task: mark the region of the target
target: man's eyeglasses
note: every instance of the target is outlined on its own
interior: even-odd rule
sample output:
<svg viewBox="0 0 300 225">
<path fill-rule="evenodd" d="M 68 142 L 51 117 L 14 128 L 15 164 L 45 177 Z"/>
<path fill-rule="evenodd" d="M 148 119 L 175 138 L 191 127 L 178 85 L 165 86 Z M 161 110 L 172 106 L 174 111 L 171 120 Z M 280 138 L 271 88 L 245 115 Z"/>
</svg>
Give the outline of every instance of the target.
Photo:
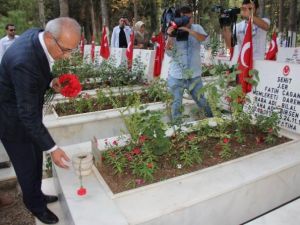
<svg viewBox="0 0 300 225">
<path fill-rule="evenodd" d="M 63 53 L 72 53 L 76 51 L 77 49 L 78 51 L 78 47 L 74 48 L 75 49 L 66 48 L 60 45 L 57 39 L 50 33 L 53 38 L 53 39 L 57 45 Z"/>
<path fill-rule="evenodd" d="M 16 29 L 9 29 L 10 32 L 12 32 L 16 31 Z"/>
</svg>

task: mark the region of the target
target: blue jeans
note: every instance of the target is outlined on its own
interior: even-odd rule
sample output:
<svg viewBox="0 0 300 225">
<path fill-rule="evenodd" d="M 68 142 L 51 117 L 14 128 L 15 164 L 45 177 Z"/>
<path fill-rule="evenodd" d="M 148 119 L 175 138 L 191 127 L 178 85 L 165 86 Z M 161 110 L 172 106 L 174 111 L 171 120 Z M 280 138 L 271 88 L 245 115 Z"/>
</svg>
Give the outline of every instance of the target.
<svg viewBox="0 0 300 225">
<path fill-rule="evenodd" d="M 200 108 L 204 108 L 207 117 L 212 117 L 212 112 L 204 96 L 202 95 L 199 96 L 198 92 L 203 86 L 202 80 L 201 77 L 196 77 L 189 79 L 177 79 L 170 76 L 169 75 L 167 82 L 169 91 L 170 91 L 173 97 L 172 108 L 172 119 L 174 120 L 178 119 L 181 115 L 182 100 L 183 98 L 184 89 L 187 89 L 198 106 Z"/>
</svg>

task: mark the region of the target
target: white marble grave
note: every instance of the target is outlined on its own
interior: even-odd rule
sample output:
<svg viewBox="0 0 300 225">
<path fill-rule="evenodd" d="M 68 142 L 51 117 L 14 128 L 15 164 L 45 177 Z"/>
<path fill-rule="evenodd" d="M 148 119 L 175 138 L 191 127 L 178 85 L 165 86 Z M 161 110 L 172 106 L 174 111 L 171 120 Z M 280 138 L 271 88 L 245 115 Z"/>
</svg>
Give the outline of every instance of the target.
<svg viewBox="0 0 300 225">
<path fill-rule="evenodd" d="M 86 113 L 61 117 L 57 118 L 54 114 L 44 115 L 44 123 L 47 128 L 58 145 L 68 145 L 72 144 L 79 143 L 90 140 L 95 136 L 98 138 L 104 138 L 121 135 L 122 131 L 126 131 L 125 125 L 118 109 L 113 109 L 109 110 L 106 110 L 95 112 Z M 191 110 L 196 107 L 196 106 L 193 100 L 184 99 L 183 102 L 186 114 L 191 115 Z M 155 111 L 165 109 L 165 104 L 161 102 L 157 103 L 149 103 L 147 109 Z M 168 121 L 168 117 L 166 115 L 163 120 Z"/>
<path fill-rule="evenodd" d="M 193 225 L 197 224 L 218 225 L 238 225 L 251 219 L 300 195 L 300 152 L 298 148 L 300 140 L 299 139 L 247 156 L 205 169 L 154 184 L 117 194 L 113 194 L 100 178 L 98 173 L 95 169 L 93 174 L 84 178 L 83 182 L 88 191 L 87 197 L 80 197 L 76 195 L 76 190 L 80 184 L 73 168 L 66 170 L 54 167 L 57 188 L 64 197 L 63 201 L 72 218 L 71 224 L 90 225 L 99 224 L 120 225 L 124 224 L 137 225 L 159 225 L 163 224 L 174 225 Z M 91 151 L 90 142 L 63 147 L 70 157 L 74 154 L 81 152 Z M 104 146 L 103 140 L 98 140 L 99 146 Z M 114 137 L 108 140 L 113 141 Z"/>
</svg>

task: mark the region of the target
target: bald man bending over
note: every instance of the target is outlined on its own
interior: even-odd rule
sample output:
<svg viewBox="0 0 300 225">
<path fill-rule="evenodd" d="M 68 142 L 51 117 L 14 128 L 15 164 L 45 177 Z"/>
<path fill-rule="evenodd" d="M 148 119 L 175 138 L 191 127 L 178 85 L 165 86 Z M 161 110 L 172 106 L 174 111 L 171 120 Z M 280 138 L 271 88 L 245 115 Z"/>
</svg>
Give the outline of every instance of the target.
<svg viewBox="0 0 300 225">
<path fill-rule="evenodd" d="M 67 168 L 66 161 L 70 161 L 63 150 L 56 145 L 42 121 L 42 114 L 45 92 L 51 86 L 57 93 L 61 87 L 57 79 L 53 79 L 51 72 L 52 67 L 55 60 L 63 59 L 69 57 L 73 51 L 77 49 L 80 39 L 80 25 L 73 19 L 65 17 L 61 17 L 48 22 L 45 29 L 30 29 L 23 33 L 7 51 L 2 60 L 0 67 L 0 138 L 8 154 L 13 165 L 23 193 L 23 200 L 27 208 L 42 222 L 48 224 L 56 224 L 59 220 L 56 215 L 47 208 L 47 204 L 58 200 L 56 196 L 51 196 L 43 194 L 41 188 L 43 155 L 43 151 L 51 152 L 52 159 L 56 165 L 63 168 Z"/>
</svg>

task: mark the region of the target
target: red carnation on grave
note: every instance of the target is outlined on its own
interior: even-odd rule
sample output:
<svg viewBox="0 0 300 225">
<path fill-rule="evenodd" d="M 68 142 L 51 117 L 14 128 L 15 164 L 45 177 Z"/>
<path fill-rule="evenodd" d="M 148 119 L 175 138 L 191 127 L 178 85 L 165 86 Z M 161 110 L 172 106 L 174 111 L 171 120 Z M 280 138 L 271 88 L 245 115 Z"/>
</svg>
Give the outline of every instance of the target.
<svg viewBox="0 0 300 225">
<path fill-rule="evenodd" d="M 152 163 L 148 163 L 147 166 L 150 170 L 151 169 L 153 168 L 153 164 Z"/>
<path fill-rule="evenodd" d="M 189 141 L 193 141 L 195 139 L 196 135 L 197 134 L 191 133 L 193 134 L 189 134 L 187 138 Z"/>
<path fill-rule="evenodd" d="M 139 135 L 139 141 L 142 145 L 147 139 L 148 138 L 144 135 L 141 135 L 140 137 Z"/>
<path fill-rule="evenodd" d="M 62 87 L 60 92 L 63 96 L 68 97 L 75 97 L 81 92 L 82 88 L 80 82 L 78 78 L 75 74 L 63 74 L 59 76 L 59 81 Z"/>
<path fill-rule="evenodd" d="M 137 147 L 133 149 L 132 152 L 133 155 L 137 155 L 141 154 L 141 149 Z"/>
<path fill-rule="evenodd" d="M 229 143 L 230 139 L 228 138 L 224 138 L 223 141 L 224 145 L 225 144 Z"/>
<path fill-rule="evenodd" d="M 81 186 L 77 191 L 77 195 L 82 196 L 86 195 L 87 191 L 86 188 L 85 188 Z"/>
</svg>

